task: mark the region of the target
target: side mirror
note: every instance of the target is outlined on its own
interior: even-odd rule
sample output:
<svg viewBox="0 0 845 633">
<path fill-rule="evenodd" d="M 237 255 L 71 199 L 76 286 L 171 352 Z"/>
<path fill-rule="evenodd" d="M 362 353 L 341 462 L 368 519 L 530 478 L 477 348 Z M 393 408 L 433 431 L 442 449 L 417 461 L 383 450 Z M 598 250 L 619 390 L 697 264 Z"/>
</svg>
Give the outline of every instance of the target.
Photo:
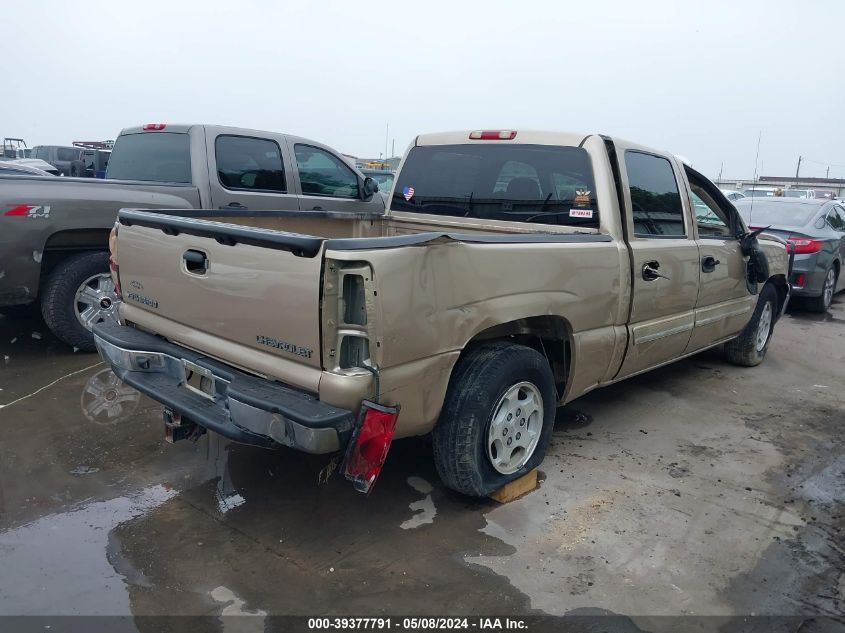
<svg viewBox="0 0 845 633">
<path fill-rule="evenodd" d="M 378 184 L 372 177 L 365 177 L 362 186 L 362 196 L 364 200 L 369 200 L 373 195 L 379 191 Z"/>
</svg>

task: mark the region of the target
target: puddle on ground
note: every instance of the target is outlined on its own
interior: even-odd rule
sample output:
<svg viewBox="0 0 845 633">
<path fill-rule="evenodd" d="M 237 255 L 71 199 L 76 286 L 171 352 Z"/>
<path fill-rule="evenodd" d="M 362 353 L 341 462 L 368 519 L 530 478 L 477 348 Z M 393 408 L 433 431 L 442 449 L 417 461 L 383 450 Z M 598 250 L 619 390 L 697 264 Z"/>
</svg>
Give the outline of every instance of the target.
<svg viewBox="0 0 845 633">
<path fill-rule="evenodd" d="M 110 546 L 109 535 L 117 526 L 142 516 L 175 496 L 177 492 L 162 485 L 157 485 L 142 490 L 136 494 L 93 503 L 67 512 L 49 515 L 27 524 L 0 533 L 0 549 L 3 563 L 0 567 L 0 615 L 125 615 L 130 613 L 129 595 L 126 588 L 127 577 L 117 571 L 109 559 Z"/>
</svg>

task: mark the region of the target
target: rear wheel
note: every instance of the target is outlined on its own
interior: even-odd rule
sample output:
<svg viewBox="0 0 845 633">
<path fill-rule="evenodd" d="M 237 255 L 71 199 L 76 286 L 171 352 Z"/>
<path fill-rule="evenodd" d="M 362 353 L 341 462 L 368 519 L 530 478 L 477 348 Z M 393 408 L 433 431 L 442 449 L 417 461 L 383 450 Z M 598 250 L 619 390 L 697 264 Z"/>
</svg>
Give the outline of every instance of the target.
<svg viewBox="0 0 845 633">
<path fill-rule="evenodd" d="M 543 461 L 550 439 L 555 419 L 556 397 L 554 378 L 546 358 L 533 349 L 520 345 L 498 342 L 485 344 L 465 354 L 455 367 L 439 421 L 433 433 L 434 457 L 439 475 L 447 487 L 470 496 L 485 496 L 529 472 Z"/>
<path fill-rule="evenodd" d="M 742 332 L 739 337 L 726 343 L 724 348 L 726 357 L 731 363 L 742 366 L 755 366 L 760 364 L 766 355 L 777 314 L 778 304 L 778 293 L 771 284 L 766 284 L 762 289 L 758 298 L 758 302 L 751 319 Z"/>
<path fill-rule="evenodd" d="M 837 271 L 833 265 L 826 273 L 821 294 L 817 297 L 808 298 L 805 304 L 808 309 L 812 311 L 821 313 L 826 312 L 831 305 L 835 290 L 838 276 Z"/>
<path fill-rule="evenodd" d="M 84 162 L 80 161 L 73 161 L 70 165 L 70 177 L 82 177 L 86 176 L 87 170 Z"/>
<path fill-rule="evenodd" d="M 43 290 L 41 301 L 43 317 L 48 327 L 59 339 L 83 351 L 95 351 L 95 346 L 91 329 L 95 323 L 117 319 L 118 300 L 108 266 L 108 252 L 95 252 L 72 256 L 58 263 L 48 278 Z"/>
</svg>

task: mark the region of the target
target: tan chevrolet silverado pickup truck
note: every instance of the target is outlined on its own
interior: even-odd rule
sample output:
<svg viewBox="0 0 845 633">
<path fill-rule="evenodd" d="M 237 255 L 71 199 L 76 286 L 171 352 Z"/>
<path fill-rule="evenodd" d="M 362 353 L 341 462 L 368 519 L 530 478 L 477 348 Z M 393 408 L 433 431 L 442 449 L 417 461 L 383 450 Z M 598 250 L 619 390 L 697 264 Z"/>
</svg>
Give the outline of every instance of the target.
<svg viewBox="0 0 845 633">
<path fill-rule="evenodd" d="M 119 377 L 165 406 L 165 430 L 171 439 L 194 437 L 208 429 L 237 441 L 269 447 L 287 446 L 313 453 L 345 452 L 344 471 L 360 491 L 370 490 L 394 438 L 432 433 L 436 467 L 446 486 L 469 495 L 485 495 L 536 467 L 545 456 L 558 407 L 590 391 L 720 344 L 733 363 L 752 367 L 763 360 L 776 322 L 788 303 L 790 255 L 783 241 L 749 232 L 734 208 L 711 182 L 672 155 L 601 135 L 504 130 L 420 135 L 403 158 L 386 213 L 122 210 L 112 235 L 112 271 L 123 297 L 120 323 L 95 325 L 95 344 Z"/>
</svg>

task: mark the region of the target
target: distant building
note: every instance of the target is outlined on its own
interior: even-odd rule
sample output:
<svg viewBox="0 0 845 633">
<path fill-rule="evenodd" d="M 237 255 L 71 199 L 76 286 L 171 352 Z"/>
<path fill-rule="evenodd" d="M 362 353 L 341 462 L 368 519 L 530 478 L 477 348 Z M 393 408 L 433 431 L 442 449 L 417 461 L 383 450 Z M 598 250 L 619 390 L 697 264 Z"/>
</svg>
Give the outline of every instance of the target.
<svg viewBox="0 0 845 633">
<path fill-rule="evenodd" d="M 714 182 L 722 189 L 733 189 L 741 191 L 754 186 L 762 186 L 779 187 L 785 189 L 810 189 L 819 192 L 832 192 L 835 197 L 842 199 L 845 195 L 845 179 L 837 178 L 801 177 L 797 178 L 791 177 L 761 176 L 756 181 L 752 179 L 735 179 L 723 178 Z"/>
</svg>

